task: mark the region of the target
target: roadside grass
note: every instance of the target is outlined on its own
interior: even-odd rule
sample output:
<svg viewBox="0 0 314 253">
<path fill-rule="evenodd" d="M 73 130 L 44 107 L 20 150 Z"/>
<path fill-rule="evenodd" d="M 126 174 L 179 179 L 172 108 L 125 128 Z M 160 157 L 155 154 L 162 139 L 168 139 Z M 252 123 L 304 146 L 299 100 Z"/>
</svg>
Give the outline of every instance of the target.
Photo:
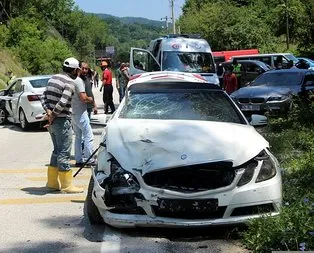
<svg viewBox="0 0 314 253">
<path fill-rule="evenodd" d="M 11 50 L 7 49 L 1 49 L 0 52 L 0 89 L 4 89 L 7 85 L 7 83 L 9 79 L 7 75 L 6 74 L 9 70 L 13 71 L 14 75 L 17 77 L 26 76 L 30 74 L 22 67 L 22 66 L 19 59 L 17 58 Z"/>
<path fill-rule="evenodd" d="M 270 143 L 272 152 L 276 155 L 282 167 L 283 185 L 283 204 L 280 215 L 276 217 L 271 217 L 266 215 L 261 218 L 250 221 L 247 229 L 243 234 L 242 240 L 245 246 L 254 252 L 271 252 L 272 250 L 283 251 L 303 251 L 314 250 L 314 147 L 314 107 L 299 103 L 286 118 L 270 118 L 270 123 L 263 135 Z"/>
</svg>

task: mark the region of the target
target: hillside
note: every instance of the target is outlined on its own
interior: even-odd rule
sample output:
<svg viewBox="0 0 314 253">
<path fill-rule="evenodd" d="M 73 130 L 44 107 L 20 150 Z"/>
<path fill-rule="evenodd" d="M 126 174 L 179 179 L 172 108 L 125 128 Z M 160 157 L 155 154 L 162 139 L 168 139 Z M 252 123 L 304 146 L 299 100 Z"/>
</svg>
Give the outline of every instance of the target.
<svg viewBox="0 0 314 253">
<path fill-rule="evenodd" d="M 19 60 L 10 50 L 6 49 L 2 49 L 1 51 L 0 49 L 0 89 L 6 88 L 6 84 L 8 80 L 9 80 L 7 75 L 6 74 L 9 70 L 13 71 L 14 75 L 18 76 L 16 77 L 22 76 L 26 76 L 30 74 L 25 70 L 20 62 L 20 58 Z"/>
<path fill-rule="evenodd" d="M 94 14 L 100 18 L 105 20 L 110 19 L 115 19 L 120 21 L 124 24 L 128 24 L 126 25 L 133 24 L 140 24 L 157 27 L 161 28 L 164 24 L 164 22 L 160 21 L 152 20 L 140 17 L 118 17 L 111 15 L 107 14 L 93 13 Z"/>
</svg>

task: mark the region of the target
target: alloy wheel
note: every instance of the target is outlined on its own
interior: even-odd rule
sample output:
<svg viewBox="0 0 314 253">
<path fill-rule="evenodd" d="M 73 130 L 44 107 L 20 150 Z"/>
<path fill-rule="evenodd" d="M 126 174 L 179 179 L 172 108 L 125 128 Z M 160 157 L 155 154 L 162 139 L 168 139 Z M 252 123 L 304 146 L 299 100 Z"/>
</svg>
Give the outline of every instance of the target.
<svg viewBox="0 0 314 253">
<path fill-rule="evenodd" d="M 0 124 L 3 124 L 6 120 L 6 113 L 5 109 L 1 108 L 0 109 Z"/>
<path fill-rule="evenodd" d="M 19 116 L 21 128 L 24 129 L 28 128 L 27 127 L 27 120 L 24 112 L 22 111 L 24 110 L 20 110 Z"/>
</svg>

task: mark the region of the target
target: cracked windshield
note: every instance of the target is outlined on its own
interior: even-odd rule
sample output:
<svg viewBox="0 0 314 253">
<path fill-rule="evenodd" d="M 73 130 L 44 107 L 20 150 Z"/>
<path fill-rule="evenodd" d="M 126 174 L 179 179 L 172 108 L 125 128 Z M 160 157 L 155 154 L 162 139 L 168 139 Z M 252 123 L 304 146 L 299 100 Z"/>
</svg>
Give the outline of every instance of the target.
<svg viewBox="0 0 314 253">
<path fill-rule="evenodd" d="M 236 109 L 231 106 L 231 102 L 222 94 L 217 92 L 208 92 L 205 91 L 201 92 L 187 92 L 155 93 L 150 93 L 130 94 L 126 101 L 126 102 L 119 117 L 123 118 L 140 119 L 189 120 L 199 120 L 224 122 L 243 123 L 243 119 L 237 113 Z"/>
</svg>

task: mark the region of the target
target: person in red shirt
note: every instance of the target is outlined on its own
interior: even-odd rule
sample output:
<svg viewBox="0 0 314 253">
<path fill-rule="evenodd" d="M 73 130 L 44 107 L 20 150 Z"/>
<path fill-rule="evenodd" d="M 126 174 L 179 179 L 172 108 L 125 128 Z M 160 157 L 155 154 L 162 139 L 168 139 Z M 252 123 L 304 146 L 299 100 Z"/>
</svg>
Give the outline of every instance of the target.
<svg viewBox="0 0 314 253">
<path fill-rule="evenodd" d="M 115 110 L 115 106 L 113 102 L 113 93 L 112 78 L 112 74 L 109 68 L 108 69 L 108 64 L 106 61 L 102 61 L 101 64 L 101 68 L 103 72 L 102 75 L 103 100 L 104 104 L 105 114 L 112 114 Z M 110 106 L 110 113 L 108 110 Z"/>
<path fill-rule="evenodd" d="M 223 86 L 226 93 L 230 95 L 232 93 L 236 90 L 238 89 L 238 85 L 237 78 L 234 72 L 232 67 L 228 69 L 227 69 L 223 79 Z"/>
</svg>

